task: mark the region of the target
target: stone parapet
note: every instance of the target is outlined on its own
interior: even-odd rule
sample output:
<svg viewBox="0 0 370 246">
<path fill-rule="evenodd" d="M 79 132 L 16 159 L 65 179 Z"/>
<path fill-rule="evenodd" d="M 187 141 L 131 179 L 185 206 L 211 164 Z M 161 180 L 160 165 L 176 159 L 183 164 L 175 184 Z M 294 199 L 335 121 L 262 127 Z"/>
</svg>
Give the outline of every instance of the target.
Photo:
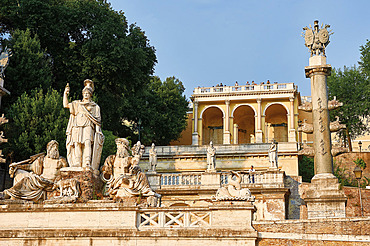
<svg viewBox="0 0 370 246">
<path fill-rule="evenodd" d="M 145 244 L 156 245 L 190 245 L 192 240 L 196 240 L 197 245 L 207 245 L 211 244 L 218 245 L 241 243 L 245 245 L 254 245 L 258 234 L 251 225 L 252 212 L 256 209 L 250 202 L 244 202 L 236 205 L 216 204 L 206 207 L 184 207 L 158 208 L 128 207 L 123 204 L 104 201 L 95 201 L 84 204 L 14 204 L 0 205 L 0 245 L 16 245 L 28 243 L 39 243 L 36 245 L 64 245 L 68 244 L 79 245 L 119 245 L 123 242 L 127 245 Z"/>
</svg>

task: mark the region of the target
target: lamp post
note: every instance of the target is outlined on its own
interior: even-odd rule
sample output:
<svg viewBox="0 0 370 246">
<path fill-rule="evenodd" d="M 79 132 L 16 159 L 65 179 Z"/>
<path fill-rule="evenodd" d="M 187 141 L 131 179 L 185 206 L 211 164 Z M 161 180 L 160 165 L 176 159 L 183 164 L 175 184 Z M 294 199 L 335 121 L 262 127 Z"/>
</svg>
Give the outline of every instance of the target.
<svg viewBox="0 0 370 246">
<path fill-rule="evenodd" d="M 361 195 L 360 180 L 362 177 L 362 169 L 360 167 L 356 166 L 353 172 L 354 172 L 356 178 L 358 182 L 358 187 L 360 200 L 361 212 L 361 216 L 363 216 L 363 210 L 362 199 Z"/>
<path fill-rule="evenodd" d="M 358 144 L 360 152 L 361 153 L 362 146 L 362 142 L 360 141 L 359 140 Z"/>
</svg>

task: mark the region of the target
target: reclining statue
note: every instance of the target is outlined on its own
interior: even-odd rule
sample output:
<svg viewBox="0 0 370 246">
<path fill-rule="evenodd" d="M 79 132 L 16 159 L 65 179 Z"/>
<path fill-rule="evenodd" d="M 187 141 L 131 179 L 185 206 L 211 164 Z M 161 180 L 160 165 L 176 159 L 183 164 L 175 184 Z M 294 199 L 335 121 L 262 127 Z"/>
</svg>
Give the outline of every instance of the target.
<svg viewBox="0 0 370 246">
<path fill-rule="evenodd" d="M 17 163 L 11 164 L 9 172 L 12 178 L 14 176 L 13 187 L 3 191 L 3 199 L 9 199 L 7 198 L 27 200 L 36 202 L 45 200 L 47 192 L 55 189 L 54 183 L 60 174 L 60 168 L 68 166 L 66 159 L 59 156 L 59 151 L 58 149 L 59 145 L 57 141 L 53 140 L 47 144 L 47 154 L 42 153 L 34 156 L 27 160 Z"/>
</svg>

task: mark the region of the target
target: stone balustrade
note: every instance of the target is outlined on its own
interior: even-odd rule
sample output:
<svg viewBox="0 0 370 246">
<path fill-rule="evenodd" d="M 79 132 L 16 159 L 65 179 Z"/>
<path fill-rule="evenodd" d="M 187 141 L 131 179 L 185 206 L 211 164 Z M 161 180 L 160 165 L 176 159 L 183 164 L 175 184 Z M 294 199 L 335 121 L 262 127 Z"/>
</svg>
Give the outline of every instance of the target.
<svg viewBox="0 0 370 246">
<path fill-rule="evenodd" d="M 199 146 L 189 145 L 181 145 L 177 146 L 156 146 L 155 149 L 156 149 L 158 158 L 166 157 L 171 156 L 176 157 L 185 156 L 197 156 L 201 155 L 206 156 L 207 150 L 208 145 Z M 267 153 L 271 143 L 255 143 L 253 144 L 229 145 L 215 145 L 216 151 L 216 155 L 223 155 L 234 154 L 232 155 L 241 154 L 250 154 Z M 278 142 L 279 153 L 283 154 L 298 151 L 297 147 L 297 143 L 291 142 Z M 149 158 L 149 151 L 152 147 L 146 147 L 143 157 L 144 160 Z"/>
<path fill-rule="evenodd" d="M 186 188 L 200 189 L 205 188 L 218 188 L 222 186 L 227 185 L 228 181 L 227 179 L 229 174 L 228 172 L 217 172 L 213 173 L 203 172 L 185 172 L 183 173 L 155 173 L 157 174 L 149 173 L 147 174 L 151 187 L 155 190 L 161 189 L 162 190 L 166 190 Z M 284 172 L 277 170 L 269 170 L 265 171 L 257 171 L 251 174 L 247 173 L 242 173 L 242 179 L 241 184 L 246 187 L 271 188 L 284 188 Z"/>
<path fill-rule="evenodd" d="M 259 92 L 275 90 L 277 91 L 282 90 L 298 90 L 297 86 L 292 83 L 281 83 L 277 84 L 273 83 L 275 84 L 266 84 L 246 85 L 230 86 L 208 87 L 199 87 L 194 89 L 193 94 L 208 94 L 229 93 L 236 93 L 255 92 Z"/>
</svg>

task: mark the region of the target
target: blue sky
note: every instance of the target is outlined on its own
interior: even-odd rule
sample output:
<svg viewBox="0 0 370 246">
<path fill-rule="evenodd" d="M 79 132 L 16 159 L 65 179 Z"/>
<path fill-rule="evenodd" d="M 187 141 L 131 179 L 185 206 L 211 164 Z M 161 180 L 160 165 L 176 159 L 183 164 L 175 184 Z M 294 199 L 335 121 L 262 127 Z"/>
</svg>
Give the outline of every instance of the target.
<svg viewBox="0 0 370 246">
<path fill-rule="evenodd" d="M 122 10 L 130 23 L 135 23 L 143 29 L 148 37 L 151 45 L 155 47 L 158 61 L 154 73 L 163 80 L 167 77 L 174 76 L 180 79 L 186 88 L 185 94 L 189 98 L 196 86 L 211 86 L 221 83 L 228 85 L 234 85 L 235 81 L 242 85 L 247 81 L 276 81 L 280 83 L 293 82 L 298 85 L 301 95 L 310 95 L 310 80 L 305 78 L 304 67 L 308 65 L 309 53 L 301 35 L 303 26 L 313 25 L 313 21 L 317 19 L 322 23 L 329 24 L 334 33 L 331 37 L 331 42 L 327 48 L 327 63 L 336 68 L 357 64 L 360 57 L 359 46 L 365 44 L 370 37 L 370 19 L 369 15 L 370 1 L 366 0 L 360 1 L 338 1 L 262 0 L 160 0 L 109 0 L 114 10 Z"/>
</svg>

